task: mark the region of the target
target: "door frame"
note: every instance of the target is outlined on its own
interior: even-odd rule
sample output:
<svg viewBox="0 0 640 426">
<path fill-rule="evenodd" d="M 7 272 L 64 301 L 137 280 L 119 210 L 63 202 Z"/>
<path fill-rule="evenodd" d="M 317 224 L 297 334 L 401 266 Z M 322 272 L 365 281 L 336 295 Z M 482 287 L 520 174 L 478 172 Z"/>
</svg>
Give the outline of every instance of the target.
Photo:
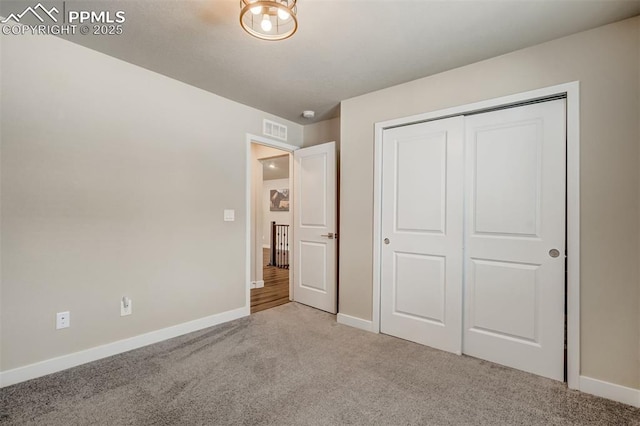
<svg viewBox="0 0 640 426">
<path fill-rule="evenodd" d="M 260 136 L 247 133 L 245 141 L 246 155 L 246 170 L 245 177 L 246 181 L 245 192 L 245 232 L 246 236 L 245 243 L 245 283 L 246 297 L 245 306 L 249 314 L 251 307 L 251 253 L 253 246 L 251 239 L 251 221 L 253 205 L 251 194 L 252 184 L 252 167 L 251 148 L 252 144 L 262 145 L 288 152 L 290 154 L 289 169 L 289 180 L 290 184 L 289 193 L 293 195 L 293 152 L 301 148 L 297 146 L 291 145 Z M 289 267 L 289 300 L 293 300 L 293 268 Z M 295 260 L 290 249 L 289 258 L 289 263 L 292 264 Z M 293 217 L 294 212 L 292 203 L 290 203 L 290 215 Z M 293 226 L 288 237 L 294 238 Z"/>
<path fill-rule="evenodd" d="M 373 272 L 373 287 L 372 332 L 380 333 L 380 299 L 381 271 L 382 177 L 382 145 L 383 131 L 387 129 L 473 113 L 478 113 L 501 108 L 513 107 L 530 102 L 558 96 L 566 96 L 566 152 L 567 156 L 566 181 L 566 245 L 567 259 L 566 288 L 567 324 L 567 386 L 572 389 L 579 389 L 580 359 L 580 146 L 579 97 L 580 81 L 576 81 L 562 84 L 435 111 L 387 121 L 375 123 L 374 160 Z"/>
</svg>

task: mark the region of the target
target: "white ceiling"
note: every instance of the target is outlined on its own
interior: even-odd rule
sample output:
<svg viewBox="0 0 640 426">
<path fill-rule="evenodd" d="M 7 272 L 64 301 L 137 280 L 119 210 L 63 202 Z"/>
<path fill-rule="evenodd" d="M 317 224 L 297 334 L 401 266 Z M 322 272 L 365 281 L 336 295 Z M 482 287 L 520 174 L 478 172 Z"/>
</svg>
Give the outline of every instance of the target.
<svg viewBox="0 0 640 426">
<path fill-rule="evenodd" d="M 263 180 L 285 179 L 289 177 L 289 156 L 290 155 L 286 154 L 281 156 L 265 158 L 260 160 L 263 165 Z"/>
<path fill-rule="evenodd" d="M 228 98 L 303 124 L 310 123 L 301 117 L 302 110 L 311 109 L 317 112 L 314 122 L 337 116 L 341 100 L 444 71 L 574 33 L 640 14 L 640 0 L 629 1 L 607 0 L 595 1 L 579 0 L 425 1 L 389 0 L 298 0 L 299 30 L 290 40 L 276 42 L 260 41 L 246 34 L 239 25 L 239 0 L 160 1 L 156 0 L 86 1 L 87 9 L 125 10 L 126 18 L 123 36 L 75 36 L 70 38 L 75 42 Z"/>
</svg>

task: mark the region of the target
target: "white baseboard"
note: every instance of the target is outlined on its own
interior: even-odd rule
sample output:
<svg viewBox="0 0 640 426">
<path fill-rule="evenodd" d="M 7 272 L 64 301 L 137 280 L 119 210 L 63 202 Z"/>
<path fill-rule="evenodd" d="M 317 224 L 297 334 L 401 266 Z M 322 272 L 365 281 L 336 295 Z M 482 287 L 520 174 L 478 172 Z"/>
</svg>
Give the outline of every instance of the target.
<svg viewBox="0 0 640 426">
<path fill-rule="evenodd" d="M 630 388 L 596 379 L 584 376 L 580 376 L 580 391 L 586 393 L 609 399 L 640 408 L 640 389 Z"/>
<path fill-rule="evenodd" d="M 349 326 L 370 332 L 373 332 L 373 324 L 371 320 L 366 320 L 341 313 L 337 313 L 337 322 L 341 324 Z"/>
<path fill-rule="evenodd" d="M 250 286 L 251 289 L 262 288 L 264 287 L 264 281 L 262 280 L 258 281 L 251 281 Z"/>
<path fill-rule="evenodd" d="M 0 373 L 0 388 L 43 376 L 80 365 L 156 343 L 243 317 L 250 315 L 249 307 L 243 307 L 233 310 L 224 312 L 140 335 L 51 359 L 6 371 Z"/>
</svg>

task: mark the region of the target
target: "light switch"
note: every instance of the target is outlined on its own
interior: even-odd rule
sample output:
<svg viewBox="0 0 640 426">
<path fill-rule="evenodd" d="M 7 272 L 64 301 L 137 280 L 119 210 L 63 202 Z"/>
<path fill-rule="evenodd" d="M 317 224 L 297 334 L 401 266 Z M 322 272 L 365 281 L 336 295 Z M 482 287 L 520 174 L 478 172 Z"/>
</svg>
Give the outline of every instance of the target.
<svg viewBox="0 0 640 426">
<path fill-rule="evenodd" d="M 235 219 L 235 210 L 231 209 L 225 209 L 224 212 L 224 221 L 234 221 Z"/>
</svg>

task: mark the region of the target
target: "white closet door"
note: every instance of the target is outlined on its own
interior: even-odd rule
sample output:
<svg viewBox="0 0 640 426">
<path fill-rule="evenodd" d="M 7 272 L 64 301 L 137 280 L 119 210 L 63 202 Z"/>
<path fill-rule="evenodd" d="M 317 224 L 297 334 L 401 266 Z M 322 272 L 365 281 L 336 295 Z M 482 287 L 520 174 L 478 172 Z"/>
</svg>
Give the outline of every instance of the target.
<svg viewBox="0 0 640 426">
<path fill-rule="evenodd" d="M 461 353 L 462 331 L 462 288 L 463 168 L 463 117 L 456 117 L 386 130 L 383 134 L 382 199 L 381 296 L 381 332 L 455 353 Z"/>
<path fill-rule="evenodd" d="M 466 117 L 465 260 L 465 319 L 463 353 L 558 380 L 564 380 L 564 301 L 565 231 L 565 100 L 557 100 Z"/>
</svg>

